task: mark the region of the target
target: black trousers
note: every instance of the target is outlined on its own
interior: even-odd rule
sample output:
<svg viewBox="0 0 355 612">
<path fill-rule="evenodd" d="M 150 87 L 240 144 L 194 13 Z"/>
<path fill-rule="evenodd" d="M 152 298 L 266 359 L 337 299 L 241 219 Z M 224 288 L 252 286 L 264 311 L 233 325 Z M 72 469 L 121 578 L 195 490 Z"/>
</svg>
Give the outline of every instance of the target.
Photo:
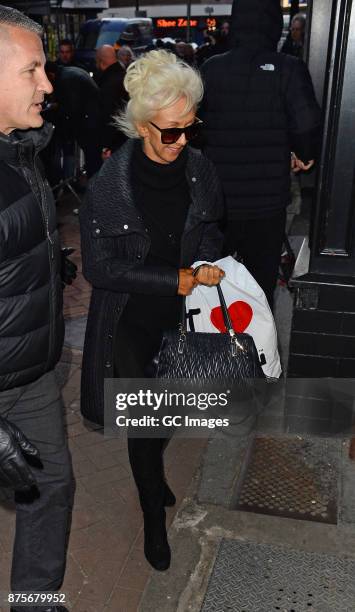
<svg viewBox="0 0 355 612">
<path fill-rule="evenodd" d="M 272 310 L 273 307 L 273 296 L 276 285 L 278 275 L 281 253 L 285 230 L 286 218 L 286 210 L 283 210 L 275 216 L 257 219 L 245 220 L 229 220 L 226 226 L 224 252 L 225 255 L 233 255 L 236 251 L 239 259 L 240 257 L 244 264 L 265 293 Z"/>
<path fill-rule="evenodd" d="M 135 438 L 131 436 L 134 430 L 128 429 L 128 453 L 133 476 L 138 490 L 141 507 L 144 513 L 151 514 L 157 514 L 164 508 L 164 477 L 163 454 L 169 440 L 165 438 Z M 128 317 L 124 312 L 119 322 L 115 338 L 115 347 L 114 360 L 115 376 L 123 378 L 150 378 L 149 364 L 158 351 L 161 339 L 158 334 L 145 334 L 143 329 L 137 326 L 132 326 Z"/>
<path fill-rule="evenodd" d="M 63 581 L 65 566 L 66 548 L 74 488 L 71 461 L 64 428 L 64 411 L 60 392 L 55 379 L 54 372 L 49 372 L 32 384 L 0 392 L 0 414 L 18 426 L 28 438 L 39 450 L 42 465 L 36 464 L 32 468 L 39 487 L 28 493 L 15 493 L 16 513 L 16 529 L 12 563 L 11 584 L 12 591 L 55 591 L 59 589 Z M 26 607 L 26 611 L 38 610 L 38 607 Z"/>
</svg>

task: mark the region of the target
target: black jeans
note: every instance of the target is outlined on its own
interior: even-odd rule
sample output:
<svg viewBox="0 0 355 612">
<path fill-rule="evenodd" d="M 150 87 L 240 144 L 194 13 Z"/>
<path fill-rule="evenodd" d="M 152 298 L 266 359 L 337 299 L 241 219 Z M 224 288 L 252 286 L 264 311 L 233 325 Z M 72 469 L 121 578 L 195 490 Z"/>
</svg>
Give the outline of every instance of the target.
<svg viewBox="0 0 355 612">
<path fill-rule="evenodd" d="M 28 438 L 39 449 L 42 466 L 34 464 L 32 468 L 39 487 L 28 493 L 15 493 L 16 513 L 16 527 L 11 576 L 11 590 L 16 591 L 55 591 L 59 589 L 63 580 L 65 568 L 66 546 L 74 491 L 71 461 L 64 426 L 64 408 L 53 370 L 31 384 L 0 392 L 0 414 L 18 426 Z M 25 607 L 26 612 L 41 609 L 38 607 Z"/>
<path fill-rule="evenodd" d="M 281 255 L 281 251 L 284 238 L 286 218 L 286 210 L 283 210 L 275 216 L 257 219 L 245 220 L 229 220 L 226 228 L 224 252 L 225 255 L 233 255 L 236 251 L 239 259 L 240 257 L 246 267 L 266 294 L 271 310 L 273 307 L 273 296 L 276 285 L 278 274 Z"/>
</svg>

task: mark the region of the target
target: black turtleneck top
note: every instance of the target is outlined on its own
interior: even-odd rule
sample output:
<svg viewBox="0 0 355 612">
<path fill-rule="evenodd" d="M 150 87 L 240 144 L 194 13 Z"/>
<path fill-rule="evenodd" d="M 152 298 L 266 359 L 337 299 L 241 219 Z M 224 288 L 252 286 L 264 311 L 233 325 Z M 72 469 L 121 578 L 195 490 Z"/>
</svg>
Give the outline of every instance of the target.
<svg viewBox="0 0 355 612">
<path fill-rule="evenodd" d="M 171 266 L 178 271 L 180 264 L 181 240 L 190 203 L 190 195 L 185 173 L 186 169 L 187 153 L 185 148 L 176 160 L 168 164 L 163 164 L 153 161 L 144 154 L 140 140 L 136 142 L 132 162 L 132 181 L 135 203 L 140 212 L 145 226 L 148 230 L 151 243 L 148 255 L 143 265 L 156 266 Z M 138 294 L 131 294 L 120 320 L 116 337 L 117 342 L 120 342 L 120 334 L 129 343 L 132 351 L 143 352 L 147 361 L 151 360 L 159 349 L 163 332 L 169 329 L 177 328 L 181 315 L 182 301 L 180 296 L 163 296 Z M 140 344 L 135 347 L 135 337 Z"/>
<path fill-rule="evenodd" d="M 180 244 L 189 205 L 189 190 L 185 174 L 187 155 L 186 147 L 176 160 L 168 164 L 164 164 L 153 161 L 145 155 L 140 142 L 137 142 L 133 157 L 133 165 L 132 176 L 136 203 L 142 215 L 145 225 L 148 229 L 151 242 L 151 247 L 146 261 L 146 265 L 164 265 L 168 264 L 179 269 L 180 257 Z"/>
</svg>

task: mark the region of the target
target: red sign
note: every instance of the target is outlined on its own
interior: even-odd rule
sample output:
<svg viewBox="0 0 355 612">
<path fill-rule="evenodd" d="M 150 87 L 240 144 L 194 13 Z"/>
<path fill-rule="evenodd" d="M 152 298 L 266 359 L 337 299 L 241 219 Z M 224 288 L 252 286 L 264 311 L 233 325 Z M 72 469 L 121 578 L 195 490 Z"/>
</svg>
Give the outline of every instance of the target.
<svg viewBox="0 0 355 612">
<path fill-rule="evenodd" d="M 170 19 L 161 18 L 156 20 L 156 26 L 160 28 L 176 28 L 176 27 L 180 28 L 187 27 L 188 23 L 187 19 L 184 18 Z M 190 27 L 196 27 L 198 23 L 196 19 L 190 19 Z"/>
<path fill-rule="evenodd" d="M 208 29 L 216 29 L 217 23 L 216 19 L 210 17 L 206 19 L 206 25 Z"/>
</svg>

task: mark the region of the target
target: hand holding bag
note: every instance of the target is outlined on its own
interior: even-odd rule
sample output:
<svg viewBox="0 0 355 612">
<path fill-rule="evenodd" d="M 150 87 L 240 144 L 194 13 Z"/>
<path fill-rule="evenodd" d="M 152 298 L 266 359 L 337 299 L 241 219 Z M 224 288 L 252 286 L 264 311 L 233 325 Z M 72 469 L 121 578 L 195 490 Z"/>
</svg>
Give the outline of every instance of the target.
<svg viewBox="0 0 355 612">
<path fill-rule="evenodd" d="M 278 350 L 277 332 L 273 316 L 263 291 L 244 265 L 229 256 L 212 262 L 225 272 L 225 276 L 221 281 L 221 285 L 228 311 L 234 330 L 238 333 L 248 333 L 253 337 L 263 371 L 267 378 L 279 378 L 281 374 L 281 365 Z M 201 332 L 218 333 L 226 331 L 217 293 L 214 289 L 203 285 L 198 285 L 190 295 L 186 297 L 186 313 L 188 324 L 188 329 Z M 199 262 L 193 265 L 199 266 Z"/>
<path fill-rule="evenodd" d="M 240 380 L 248 378 L 264 378 L 253 338 L 247 333 L 236 333 L 233 329 L 221 287 L 217 285 L 218 294 L 227 332 L 218 334 L 201 332 L 191 332 L 187 330 L 185 297 L 183 301 L 182 317 L 179 330 L 166 332 L 163 337 L 158 358 L 157 378 L 172 378 Z"/>
</svg>

